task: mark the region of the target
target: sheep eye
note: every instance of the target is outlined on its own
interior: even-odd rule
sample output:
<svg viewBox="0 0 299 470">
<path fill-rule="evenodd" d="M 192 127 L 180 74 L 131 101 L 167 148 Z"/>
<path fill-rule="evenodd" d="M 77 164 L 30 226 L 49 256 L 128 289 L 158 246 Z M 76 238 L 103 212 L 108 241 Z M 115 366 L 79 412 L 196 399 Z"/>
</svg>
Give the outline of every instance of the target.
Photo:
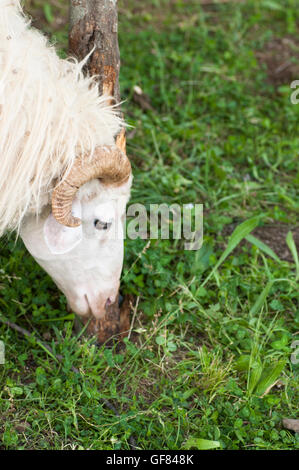
<svg viewBox="0 0 299 470">
<path fill-rule="evenodd" d="M 95 219 L 94 221 L 94 225 L 97 230 L 106 230 L 110 227 L 112 223 L 110 222 L 104 222 L 98 219 Z"/>
</svg>

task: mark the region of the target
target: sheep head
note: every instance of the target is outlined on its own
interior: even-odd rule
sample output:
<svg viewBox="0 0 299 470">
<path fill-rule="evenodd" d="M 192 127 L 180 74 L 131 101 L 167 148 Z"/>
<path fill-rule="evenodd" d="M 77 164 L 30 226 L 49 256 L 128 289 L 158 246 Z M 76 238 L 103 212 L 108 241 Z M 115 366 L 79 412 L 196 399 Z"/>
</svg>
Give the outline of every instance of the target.
<svg viewBox="0 0 299 470">
<path fill-rule="evenodd" d="M 123 261 L 123 248 L 125 208 L 130 195 L 131 177 L 131 165 L 125 153 L 125 137 L 123 131 L 116 141 L 116 145 L 96 149 L 94 160 L 86 163 L 84 158 L 77 158 L 72 168 L 52 192 L 52 209 L 49 215 L 49 208 L 37 219 L 33 216 L 28 216 L 22 225 L 21 236 L 28 250 L 36 260 L 52 278 L 61 291 L 65 294 L 71 309 L 85 320 L 92 318 L 92 325 L 97 325 L 106 313 L 108 306 L 114 303 L 117 298 Z M 94 333 L 99 334 L 96 326 Z"/>
<path fill-rule="evenodd" d="M 131 166 L 125 152 L 126 144 L 124 129 L 117 138 L 115 146 L 109 146 L 97 148 L 94 153 L 92 161 L 88 162 L 85 156 L 78 157 L 67 175 L 65 175 L 59 185 L 54 189 L 52 197 L 52 211 L 53 215 L 58 222 L 68 227 L 76 227 L 81 224 L 81 220 L 72 215 L 72 204 L 78 190 L 83 185 L 89 181 L 96 178 L 100 179 L 104 184 L 111 185 L 121 185 L 127 181 L 131 173 Z"/>
</svg>

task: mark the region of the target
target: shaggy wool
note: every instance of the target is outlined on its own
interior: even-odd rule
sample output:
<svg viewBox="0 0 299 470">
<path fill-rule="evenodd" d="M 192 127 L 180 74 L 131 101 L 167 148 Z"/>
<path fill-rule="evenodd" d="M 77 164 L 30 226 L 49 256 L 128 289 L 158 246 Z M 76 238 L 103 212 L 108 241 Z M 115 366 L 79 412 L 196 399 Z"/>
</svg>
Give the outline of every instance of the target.
<svg viewBox="0 0 299 470">
<path fill-rule="evenodd" d="M 53 188 L 61 176 L 68 171 L 77 155 L 86 154 L 88 159 L 92 159 L 94 149 L 98 146 L 113 144 L 115 136 L 124 125 L 114 106 L 109 106 L 107 96 L 99 96 L 96 77 L 84 77 L 82 69 L 87 59 L 79 63 L 74 59 L 61 59 L 43 34 L 31 27 L 29 19 L 25 17 L 18 0 L 0 0 L 0 235 L 9 230 L 19 230 L 24 216 L 29 213 L 40 214 L 44 207 L 49 204 Z"/>
</svg>

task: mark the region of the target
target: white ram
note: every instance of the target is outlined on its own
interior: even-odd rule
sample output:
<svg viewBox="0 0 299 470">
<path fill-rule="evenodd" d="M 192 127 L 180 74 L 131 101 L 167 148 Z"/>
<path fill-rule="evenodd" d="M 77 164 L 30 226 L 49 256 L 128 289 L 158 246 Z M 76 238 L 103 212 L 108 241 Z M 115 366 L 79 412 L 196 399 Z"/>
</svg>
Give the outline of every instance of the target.
<svg viewBox="0 0 299 470">
<path fill-rule="evenodd" d="M 123 259 L 122 219 L 129 196 L 132 176 L 130 164 L 125 154 L 125 140 L 120 136 L 115 143 L 115 135 L 123 136 L 124 123 L 108 100 L 106 96 L 99 96 L 97 83 L 93 77 L 84 77 L 82 71 L 83 63 L 79 63 L 74 59 L 60 59 L 42 34 L 32 28 L 23 13 L 18 0 L 0 0 L 0 235 L 7 231 L 16 230 L 21 236 L 27 248 L 37 261 L 50 275 L 66 296 L 70 306 L 78 315 L 100 318 L 104 315 L 106 305 L 114 301 L 118 291 Z"/>
</svg>

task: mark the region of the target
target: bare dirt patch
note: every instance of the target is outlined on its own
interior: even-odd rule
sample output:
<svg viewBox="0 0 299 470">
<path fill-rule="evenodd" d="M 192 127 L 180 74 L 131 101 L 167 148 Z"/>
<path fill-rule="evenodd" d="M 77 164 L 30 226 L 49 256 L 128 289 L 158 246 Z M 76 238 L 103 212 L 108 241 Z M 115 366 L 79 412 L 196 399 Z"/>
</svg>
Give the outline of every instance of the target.
<svg viewBox="0 0 299 470">
<path fill-rule="evenodd" d="M 290 262 L 294 262 L 292 255 L 286 243 L 286 237 L 289 231 L 291 231 L 298 251 L 299 253 L 299 226 L 294 227 L 284 224 L 271 224 L 259 227 L 257 227 L 251 234 L 260 240 L 270 247 L 277 255 L 281 260 Z M 230 224 L 224 228 L 223 235 L 230 235 L 234 230 L 238 224 Z M 248 242 L 244 241 L 239 245 L 239 247 L 243 245 Z"/>
<path fill-rule="evenodd" d="M 291 231 L 298 251 L 299 253 L 299 226 L 294 228 L 281 224 L 276 225 L 270 225 L 259 227 L 254 230 L 253 235 L 258 238 L 270 247 L 277 254 L 279 258 L 285 261 L 292 262 L 294 261 L 291 253 L 289 249 L 286 244 L 286 237 L 288 232 Z"/>
<path fill-rule="evenodd" d="M 272 39 L 265 44 L 263 50 L 257 52 L 256 55 L 260 65 L 262 66 L 266 66 L 268 82 L 276 86 L 287 84 L 289 85 L 292 81 L 299 78 L 299 40 L 292 37 L 286 37 L 282 38 L 276 38 Z"/>
</svg>

